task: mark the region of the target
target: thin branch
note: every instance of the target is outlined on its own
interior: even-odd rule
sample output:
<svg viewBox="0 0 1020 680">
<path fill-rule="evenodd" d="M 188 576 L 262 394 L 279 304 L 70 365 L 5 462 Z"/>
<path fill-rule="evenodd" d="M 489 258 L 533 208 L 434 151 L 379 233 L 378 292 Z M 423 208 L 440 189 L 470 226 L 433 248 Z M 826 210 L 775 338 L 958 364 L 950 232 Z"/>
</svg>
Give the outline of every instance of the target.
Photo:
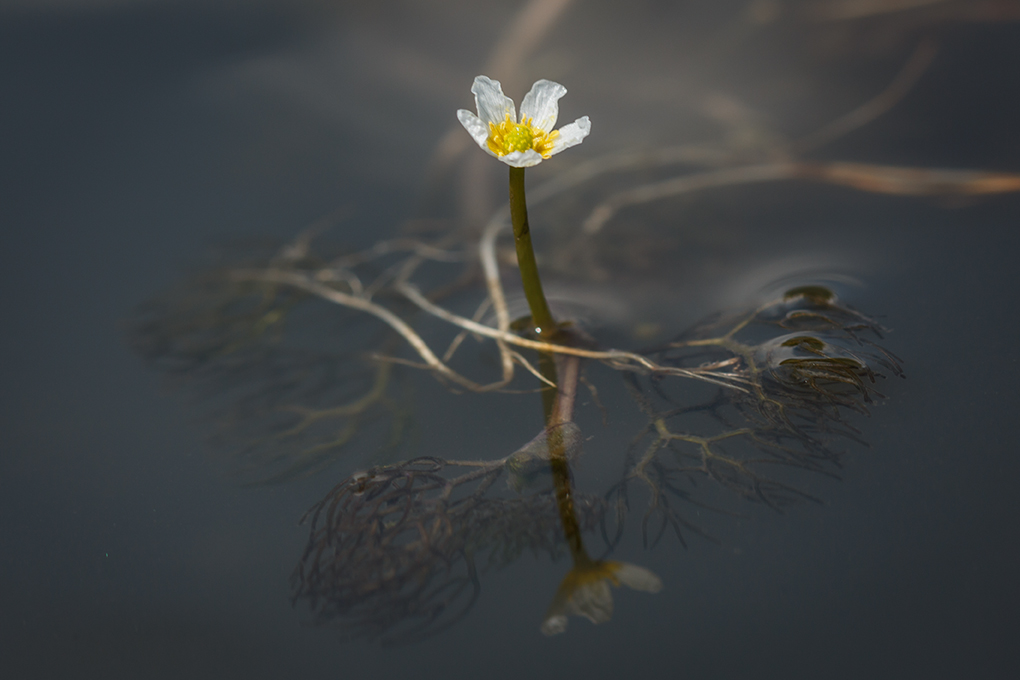
<svg viewBox="0 0 1020 680">
<path fill-rule="evenodd" d="M 591 350 L 528 339 L 481 324 L 457 315 L 428 301 L 416 288 L 408 284 L 403 284 L 397 287 L 398 291 L 423 310 L 452 324 L 490 338 L 501 340 L 507 343 L 540 351 L 607 361 L 619 369 L 628 370 L 643 369 L 652 372 L 693 378 L 737 389 L 743 389 L 733 383 L 739 378 L 734 374 L 714 374 L 708 371 L 666 366 L 660 365 L 639 354 L 618 350 Z"/>
</svg>

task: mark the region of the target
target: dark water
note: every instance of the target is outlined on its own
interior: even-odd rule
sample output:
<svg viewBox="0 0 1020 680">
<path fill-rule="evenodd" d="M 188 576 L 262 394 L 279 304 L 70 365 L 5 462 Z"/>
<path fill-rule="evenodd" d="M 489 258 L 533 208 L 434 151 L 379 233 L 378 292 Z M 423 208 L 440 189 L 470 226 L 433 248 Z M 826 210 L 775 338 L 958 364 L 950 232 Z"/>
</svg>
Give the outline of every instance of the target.
<svg viewBox="0 0 1020 680">
<path fill-rule="evenodd" d="M 617 556 L 656 571 L 666 586 L 655 596 L 618 590 L 613 621 L 597 627 L 573 619 L 566 635 L 544 639 L 537 626 L 568 564 L 530 556 L 483 577 L 481 598 L 465 622 L 426 643 L 386 650 L 307 626 L 308 612 L 291 606 L 288 579 L 307 538 L 297 519 L 341 478 L 370 460 L 368 451 L 308 479 L 269 487 L 243 487 L 186 390 L 172 390 L 128 348 L 126 327 L 133 309 L 177 281 L 213 246 L 255 235 L 284 240 L 337 207 L 344 212 L 332 236 L 350 248 L 366 247 L 414 216 L 465 224 L 499 207 L 504 167 L 472 148 L 449 170 L 428 165 L 435 145 L 470 101 L 468 87 L 518 8 L 516 3 L 254 3 L 209 10 L 202 2 L 0 4 L 0 90 L 4 311 L 0 486 L 0 667 L 5 677 L 615 677 L 671 674 L 692 677 L 1013 677 L 1020 602 L 1015 440 L 1017 196 L 908 198 L 803 182 L 732 188 L 623 211 L 604 236 L 609 244 L 649 242 L 636 259 L 615 258 L 611 281 L 549 262 L 550 290 L 597 291 L 607 344 L 639 346 L 629 333 L 634 323 L 657 322 L 665 338 L 706 314 L 747 304 L 779 280 L 832 279 L 846 301 L 893 329 L 884 345 L 904 360 L 907 377 L 878 385 L 889 398 L 856 423 L 870 449 L 847 442 L 841 483 L 821 477 L 803 482 L 824 504 L 802 503 L 781 514 L 746 506 L 743 517 L 699 517 L 720 545 L 689 536 L 687 551 L 668 538 L 650 552 L 630 533 Z M 517 101 L 533 79 L 549 76 L 569 86 L 562 117 L 592 116 L 591 140 L 531 172 L 536 185 L 578 162 L 616 151 L 727 139 L 753 157 L 778 139 L 797 139 L 869 100 L 889 84 L 921 39 L 933 35 L 941 48 L 914 88 L 890 112 L 807 157 L 886 165 L 1020 171 L 1015 72 L 1020 56 L 1016 3 L 945 2 L 853 21 L 820 23 L 804 18 L 825 3 L 782 3 L 776 21 L 758 26 L 743 3 L 636 3 L 629 9 L 577 0 L 515 74 L 500 76 Z M 452 397 L 421 374 L 408 380 L 421 403 L 414 455 L 499 457 L 522 445 L 542 426 L 536 396 Z M 605 466 L 642 424 L 608 369 L 595 373 L 619 415 L 603 430 L 592 406 L 578 415 L 593 458 L 578 473 L 597 492 L 613 481 Z M 609 190 L 669 176 L 669 169 L 643 168 L 532 211 L 539 252 L 567 241 L 554 227 L 578 219 Z M 730 128 L 718 112 L 744 110 Z"/>
</svg>

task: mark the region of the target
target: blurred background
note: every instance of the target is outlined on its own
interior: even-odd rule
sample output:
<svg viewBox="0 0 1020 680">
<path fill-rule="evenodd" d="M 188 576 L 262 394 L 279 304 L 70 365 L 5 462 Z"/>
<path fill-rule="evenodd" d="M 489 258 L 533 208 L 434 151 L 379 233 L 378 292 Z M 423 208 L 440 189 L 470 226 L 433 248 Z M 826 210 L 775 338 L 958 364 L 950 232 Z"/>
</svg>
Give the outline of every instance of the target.
<svg viewBox="0 0 1020 680">
<path fill-rule="evenodd" d="M 800 161 L 1019 173 L 1020 2 L 1001 0 L 388 1 L 0 0 L 0 272 L 4 292 L 0 405 L 0 669 L 5 677 L 608 677 L 683 674 L 690 677 L 1012 677 L 1017 663 L 1020 463 L 1015 455 L 1018 197 L 938 189 L 918 198 L 815 181 L 740 184 L 623 207 L 592 237 L 579 226 L 609 196 L 697 169 Z M 529 187 L 637 153 L 641 159 L 532 208 L 532 226 L 551 292 L 599 309 L 606 344 L 625 346 L 671 337 L 705 314 L 746 305 L 791 283 L 821 280 L 893 330 L 886 345 L 904 361 L 907 378 L 878 385 L 889 398 L 856 423 L 870 448 L 848 443 L 843 480 L 811 482 L 825 504 L 704 519 L 721 543 L 664 541 L 654 552 L 627 544 L 624 557 L 653 569 L 666 585 L 656 597 L 617 591 L 615 619 L 599 628 L 574 620 L 566 635 L 546 640 L 537 627 L 566 566 L 538 556 L 486 575 L 481 598 L 465 623 L 424 644 L 385 650 L 307 626 L 307 613 L 290 605 L 289 577 L 307 538 L 300 515 L 366 458 L 284 486 L 240 486 L 190 400 L 132 354 L 124 333 L 131 310 L 181 279 L 211 248 L 254 237 L 286 241 L 324 216 L 338 215 L 331 236 L 353 250 L 412 229 L 475 231 L 504 202 L 505 168 L 474 147 L 455 121 L 456 108 L 473 108 L 470 81 L 481 72 L 498 79 L 518 103 L 534 79 L 549 78 L 566 84 L 560 123 L 590 115 L 593 134 L 579 147 L 529 172 Z M 416 456 L 439 451 L 510 453 L 541 425 L 534 398 L 505 396 L 484 404 L 450 396 L 425 375 L 413 385 L 422 400 Z M 602 431 L 588 406 L 595 441 L 619 452 L 641 424 L 631 413 Z M 612 477 L 593 463 L 581 470 L 596 485 Z"/>
</svg>

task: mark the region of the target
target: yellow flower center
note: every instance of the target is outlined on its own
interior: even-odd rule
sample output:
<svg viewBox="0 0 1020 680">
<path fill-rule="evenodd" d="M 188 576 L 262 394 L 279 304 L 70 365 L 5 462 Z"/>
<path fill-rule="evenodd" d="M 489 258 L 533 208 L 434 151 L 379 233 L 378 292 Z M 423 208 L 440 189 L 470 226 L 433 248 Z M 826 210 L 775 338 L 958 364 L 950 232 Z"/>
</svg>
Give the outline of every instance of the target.
<svg viewBox="0 0 1020 680">
<path fill-rule="evenodd" d="M 489 122 L 489 136 L 487 142 L 488 148 L 498 156 L 504 156 L 514 152 L 521 152 L 533 149 L 544 158 L 550 158 L 554 141 L 559 135 L 559 131 L 546 132 L 534 126 L 530 118 L 523 119 L 521 123 L 515 123 L 508 114 L 503 122 L 498 124 Z"/>
</svg>

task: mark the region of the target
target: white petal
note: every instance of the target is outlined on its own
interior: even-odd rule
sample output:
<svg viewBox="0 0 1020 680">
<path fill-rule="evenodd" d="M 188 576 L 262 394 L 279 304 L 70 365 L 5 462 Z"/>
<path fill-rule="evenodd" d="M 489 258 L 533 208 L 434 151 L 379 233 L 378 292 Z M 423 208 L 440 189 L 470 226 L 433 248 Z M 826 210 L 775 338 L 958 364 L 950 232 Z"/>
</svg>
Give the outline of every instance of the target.
<svg viewBox="0 0 1020 680">
<path fill-rule="evenodd" d="M 659 592 L 662 588 L 662 581 L 652 572 L 644 568 L 628 563 L 622 563 L 620 567 L 615 574 L 620 582 L 635 590 L 653 593 Z"/>
<path fill-rule="evenodd" d="M 566 149 L 581 143 L 585 137 L 589 134 L 591 125 L 588 117 L 586 116 L 578 119 L 574 122 L 559 129 L 559 135 L 553 142 L 550 151 L 550 155 L 556 154 Z"/>
<path fill-rule="evenodd" d="M 481 120 L 473 113 L 464 109 L 460 109 L 457 113 L 458 119 L 471 136 L 481 148 L 491 155 L 496 156 L 488 147 L 487 143 L 489 132 L 488 125 Z"/>
<path fill-rule="evenodd" d="M 552 131 L 558 117 L 558 100 L 566 94 L 567 90 L 562 84 L 543 79 L 535 82 L 528 94 L 523 99 L 521 107 L 521 119 L 530 118 L 533 125 L 547 132 Z"/>
<path fill-rule="evenodd" d="M 565 632 L 568 624 L 568 617 L 564 614 L 551 614 L 542 622 L 540 629 L 543 634 L 547 636 L 551 636 Z"/>
<path fill-rule="evenodd" d="M 567 613 L 586 617 L 594 624 L 607 622 L 611 619 L 613 610 L 613 601 L 609 585 L 603 578 L 593 582 L 582 585 L 575 590 L 567 604 L 566 609 Z"/>
<path fill-rule="evenodd" d="M 479 118 L 486 123 L 502 123 L 507 115 L 516 123 L 517 119 L 513 100 L 503 94 L 500 83 L 485 76 L 476 76 L 471 91 L 475 96 L 476 106 Z"/>
<path fill-rule="evenodd" d="M 543 158 L 538 152 L 532 149 L 521 152 L 515 152 L 502 156 L 496 156 L 503 162 L 512 167 L 532 167 L 542 162 Z"/>
</svg>

